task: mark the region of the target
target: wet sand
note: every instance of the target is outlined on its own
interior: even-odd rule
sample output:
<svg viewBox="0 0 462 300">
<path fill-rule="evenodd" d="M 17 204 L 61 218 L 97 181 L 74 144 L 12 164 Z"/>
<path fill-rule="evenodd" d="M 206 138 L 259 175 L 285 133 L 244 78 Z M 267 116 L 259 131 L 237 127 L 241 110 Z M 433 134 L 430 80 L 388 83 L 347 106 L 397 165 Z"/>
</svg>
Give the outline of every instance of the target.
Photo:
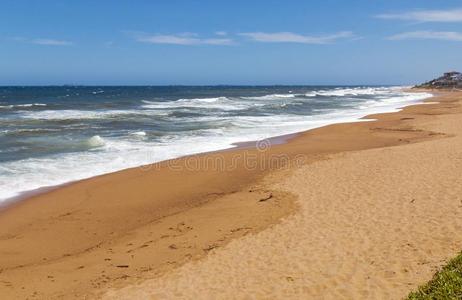
<svg viewBox="0 0 462 300">
<path fill-rule="evenodd" d="M 462 165 L 460 128 L 462 124 L 461 93 L 444 93 L 430 100 L 442 103 L 410 106 L 397 113 L 368 116 L 378 121 L 330 125 L 296 135 L 284 144 L 258 143 L 257 147 L 197 155 L 87 179 L 16 203 L 0 213 L 0 295 L 2 299 L 25 298 L 37 299 L 110 298 L 128 299 L 156 297 L 160 298 L 210 299 L 254 296 L 258 298 L 302 297 L 347 298 L 400 298 L 413 288 L 429 279 L 437 266 L 462 249 L 461 186 Z"/>
</svg>

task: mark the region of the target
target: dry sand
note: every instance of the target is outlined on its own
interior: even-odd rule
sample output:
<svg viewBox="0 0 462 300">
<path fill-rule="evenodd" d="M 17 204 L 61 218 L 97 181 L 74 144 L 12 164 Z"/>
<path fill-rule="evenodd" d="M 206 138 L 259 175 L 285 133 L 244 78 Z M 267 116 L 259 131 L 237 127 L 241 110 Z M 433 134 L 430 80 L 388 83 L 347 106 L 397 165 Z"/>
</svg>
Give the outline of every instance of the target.
<svg viewBox="0 0 462 300">
<path fill-rule="evenodd" d="M 0 216 L 0 295 L 2 299 L 27 298 L 48 299 L 52 298 L 181 299 L 278 299 L 283 298 L 306 299 L 398 299 L 429 279 L 438 266 L 462 249 L 462 134 L 461 93 L 446 93 L 430 100 L 442 103 L 412 106 L 398 113 L 377 115 L 378 121 L 328 126 L 303 133 L 284 144 L 262 149 L 245 149 L 200 155 L 175 161 L 174 168 L 166 162 L 142 169 L 138 168 L 85 180 L 23 201 L 8 208 Z M 223 167 L 191 167 L 191 163 L 209 161 L 210 158 L 219 159 Z M 252 168 L 241 159 L 235 157 L 252 157 Z"/>
</svg>

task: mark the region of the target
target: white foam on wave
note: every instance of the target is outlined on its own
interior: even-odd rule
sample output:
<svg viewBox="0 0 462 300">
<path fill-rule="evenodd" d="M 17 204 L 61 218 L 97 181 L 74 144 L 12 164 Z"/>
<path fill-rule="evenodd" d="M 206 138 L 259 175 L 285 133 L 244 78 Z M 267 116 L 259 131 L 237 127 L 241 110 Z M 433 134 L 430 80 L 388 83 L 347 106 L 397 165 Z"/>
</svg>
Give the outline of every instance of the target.
<svg viewBox="0 0 462 300">
<path fill-rule="evenodd" d="M 281 114 L 257 116 L 234 116 L 224 119 L 218 115 L 198 118 L 193 119 L 198 122 L 208 121 L 217 123 L 226 122 L 232 125 L 195 131 L 183 134 L 174 134 L 164 137 L 161 142 L 152 142 L 144 138 L 136 139 L 128 136 L 115 138 L 108 137 L 94 136 L 84 142 L 90 151 L 85 151 L 55 155 L 47 157 L 33 158 L 10 162 L 0 163 L 0 201 L 17 195 L 22 192 L 47 186 L 51 186 L 129 168 L 186 155 L 229 148 L 233 147 L 233 143 L 257 140 L 285 134 L 289 134 L 336 123 L 357 121 L 364 116 L 371 114 L 396 111 L 403 106 L 416 103 L 431 96 L 427 93 L 405 93 L 394 90 L 377 91 L 381 98 L 360 103 L 355 109 L 339 108 L 335 110 L 328 110 L 318 115 L 299 115 Z M 96 112 L 66 111 L 67 116 L 79 117 L 98 116 Z M 137 131 L 129 135 L 145 137 L 146 131 Z M 207 105 L 207 102 L 188 99 L 187 103 L 200 103 Z M 230 100 L 218 99 L 209 103 L 215 104 Z M 53 111 L 55 115 L 64 111 Z M 362 90 L 354 89 L 358 94 Z M 51 112 L 44 116 L 51 117 Z M 143 102 L 147 105 L 156 104 Z M 364 91 L 368 93 L 374 91 Z M 59 118 L 63 117 L 62 113 Z"/>
<path fill-rule="evenodd" d="M 47 104 L 39 103 L 32 103 L 28 104 L 24 104 L 8 105 L 0 105 L 0 108 L 5 109 L 11 109 L 24 107 L 42 107 L 47 106 Z"/>
<path fill-rule="evenodd" d="M 105 145 L 105 141 L 99 135 L 95 135 L 84 142 L 84 145 L 88 146 L 90 148 L 96 148 L 101 147 Z"/>
<path fill-rule="evenodd" d="M 44 111 L 28 112 L 24 112 L 19 115 L 20 118 L 27 119 L 35 119 L 58 120 L 67 119 L 65 120 L 74 119 L 94 119 L 105 118 L 113 116 L 124 115 L 138 113 L 138 110 L 109 110 L 101 111 L 79 110 L 42 110 Z"/>
<path fill-rule="evenodd" d="M 201 98 L 183 99 L 176 100 L 179 102 L 200 102 L 211 103 L 219 101 L 225 101 L 229 99 L 226 97 L 216 97 L 214 98 Z"/>
<path fill-rule="evenodd" d="M 396 92 L 400 87 L 355 87 L 353 88 L 343 88 L 327 89 L 323 89 L 307 93 L 304 95 L 308 97 L 325 96 L 337 96 L 335 97 L 352 96 L 371 95 L 386 94 Z"/>
<path fill-rule="evenodd" d="M 317 95 L 317 93 L 315 92 L 308 92 L 310 93 L 306 93 L 305 96 L 308 97 L 316 97 Z"/>
<path fill-rule="evenodd" d="M 62 131 L 60 129 L 44 128 L 28 128 L 26 129 L 22 129 L 8 130 L 0 131 L 0 133 L 17 134 L 32 134 L 37 133 L 54 132 L 58 132 Z"/>
<path fill-rule="evenodd" d="M 237 99 L 232 99 L 225 97 L 217 97 L 215 98 L 204 98 L 182 99 L 170 101 L 151 101 L 143 100 L 144 105 L 142 105 L 142 108 L 147 109 L 166 109 L 189 108 L 195 108 L 216 109 L 225 111 L 229 111 L 245 109 L 253 105 L 250 103 L 245 103 Z"/>
<path fill-rule="evenodd" d="M 369 100 L 357 107 L 360 109 L 387 108 L 394 107 L 398 107 L 401 105 L 405 105 L 421 100 L 432 97 L 432 94 L 428 93 L 404 93 L 400 96 L 396 96 L 373 100 Z"/>
<path fill-rule="evenodd" d="M 146 136 L 146 132 L 142 131 L 138 131 L 136 132 L 132 132 L 131 135 L 140 136 Z"/>
<path fill-rule="evenodd" d="M 297 96 L 298 95 L 292 94 L 268 94 L 270 95 L 258 96 L 242 97 L 242 99 L 255 100 L 278 100 L 288 98 L 293 98 Z"/>
</svg>

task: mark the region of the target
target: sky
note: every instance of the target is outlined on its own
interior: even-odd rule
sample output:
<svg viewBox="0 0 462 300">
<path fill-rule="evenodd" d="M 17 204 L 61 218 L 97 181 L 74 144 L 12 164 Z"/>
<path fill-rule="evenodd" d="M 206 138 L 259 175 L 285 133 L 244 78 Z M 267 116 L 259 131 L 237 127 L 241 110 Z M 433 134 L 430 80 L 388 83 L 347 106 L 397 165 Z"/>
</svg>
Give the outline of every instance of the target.
<svg viewBox="0 0 462 300">
<path fill-rule="evenodd" d="M 367 85 L 374 84 L 407 85 L 429 80 L 448 70 L 462 70 L 462 1 L 392 0 L 345 0 L 297 1 L 265 0 L 241 1 L 209 0 L 130 1 L 0 0 L 0 85 L 53 85 L 72 84 L 95 85 L 286 85 Z"/>
</svg>

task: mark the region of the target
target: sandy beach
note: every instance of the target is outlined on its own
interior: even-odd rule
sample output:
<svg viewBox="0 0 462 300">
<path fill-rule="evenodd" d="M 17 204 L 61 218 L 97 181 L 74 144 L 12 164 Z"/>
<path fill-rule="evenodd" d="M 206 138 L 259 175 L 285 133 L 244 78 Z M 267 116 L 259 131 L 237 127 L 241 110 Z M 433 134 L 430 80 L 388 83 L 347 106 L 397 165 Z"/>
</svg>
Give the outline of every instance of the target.
<svg viewBox="0 0 462 300">
<path fill-rule="evenodd" d="M 425 283 L 442 264 L 462 249 L 462 187 L 459 182 L 462 175 L 462 126 L 461 92 L 438 92 L 427 104 L 408 106 L 400 112 L 367 116 L 376 121 L 336 124 L 304 132 L 289 138 L 285 143 L 276 143 L 278 139 L 258 142 L 257 146 L 191 156 L 100 176 L 84 180 L 13 203 L 0 212 L 0 298 L 5 299 L 243 299 L 250 296 L 257 299 L 400 299 L 421 284 Z"/>
</svg>

